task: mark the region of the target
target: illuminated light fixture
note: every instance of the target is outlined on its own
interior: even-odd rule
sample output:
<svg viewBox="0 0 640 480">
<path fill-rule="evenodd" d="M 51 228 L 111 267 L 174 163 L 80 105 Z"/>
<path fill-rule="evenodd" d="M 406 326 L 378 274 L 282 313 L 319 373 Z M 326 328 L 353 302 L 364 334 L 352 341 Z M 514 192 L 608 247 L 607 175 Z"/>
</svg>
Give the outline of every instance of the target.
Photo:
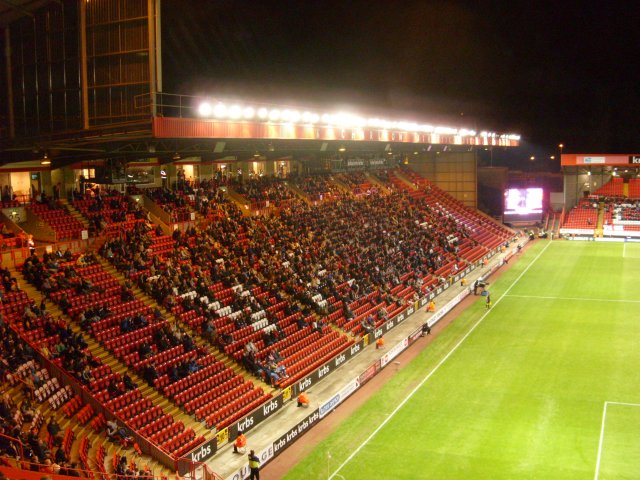
<svg viewBox="0 0 640 480">
<path fill-rule="evenodd" d="M 180 154 L 177 152 L 175 152 L 172 158 L 175 161 L 182 159 L 181 158 Z"/>
<path fill-rule="evenodd" d="M 227 114 L 227 107 L 223 103 L 219 103 L 213 108 L 213 112 L 214 116 L 218 118 L 222 118 L 226 116 Z"/>
<path fill-rule="evenodd" d="M 444 153 L 445 152 L 448 150 L 448 146 L 445 145 L 443 149 Z"/>
<path fill-rule="evenodd" d="M 318 123 L 320 119 L 320 116 L 316 113 L 306 111 L 302 114 L 301 119 L 303 123 L 311 124 Z"/>
<path fill-rule="evenodd" d="M 274 121 L 276 121 L 280 119 L 281 115 L 281 113 L 279 109 L 272 109 L 269 113 L 269 120 Z"/>
<path fill-rule="evenodd" d="M 211 103 L 205 100 L 197 108 L 198 114 L 203 117 L 213 116 L 218 119 L 225 119 L 236 120 L 240 119 L 249 120 L 256 118 L 261 121 L 279 121 L 287 123 L 304 124 L 321 124 L 345 128 L 360 128 L 367 127 L 386 130 L 398 130 L 413 133 L 452 135 L 463 137 L 482 137 L 485 141 L 489 139 L 496 139 L 508 141 L 521 141 L 521 135 L 511 133 L 499 134 L 493 132 L 483 131 L 479 133 L 474 129 L 445 126 L 437 126 L 402 120 L 396 121 L 375 117 L 363 117 L 356 114 L 344 112 L 323 113 L 322 115 L 309 111 L 302 112 L 291 108 L 283 108 L 263 106 L 244 106 L 236 104 L 227 107 L 223 102 Z M 560 144 L 560 154 L 564 144 Z"/>
<path fill-rule="evenodd" d="M 589 170 L 587 173 L 588 176 L 591 176 L 592 174 L 591 170 L 590 172 Z M 613 176 L 617 175 L 616 174 L 615 170 L 613 173 Z"/>
<path fill-rule="evenodd" d="M 301 121 L 300 120 L 301 116 L 299 112 L 295 110 L 294 110 L 290 112 L 291 120 L 291 121 L 296 123 Z"/>
<path fill-rule="evenodd" d="M 49 165 L 51 164 L 51 160 L 48 157 L 47 153 L 45 152 L 41 161 L 41 165 Z"/>
<path fill-rule="evenodd" d="M 198 111 L 199 115 L 204 116 L 210 116 L 212 112 L 212 108 L 210 103 L 206 102 L 202 102 L 198 107 Z"/>
<path fill-rule="evenodd" d="M 346 147 L 342 146 L 340 146 L 338 150 L 338 151 L 342 152 L 346 151 Z"/>
<path fill-rule="evenodd" d="M 253 158 L 258 158 L 262 155 L 257 151 L 256 151 L 253 156 L 255 157 Z"/>
<path fill-rule="evenodd" d="M 551 155 L 550 158 L 551 160 L 555 160 L 555 155 Z"/>
<path fill-rule="evenodd" d="M 413 154 L 414 155 L 418 155 L 418 151 L 414 151 Z"/>
<path fill-rule="evenodd" d="M 229 108 L 228 113 L 229 118 L 234 119 L 239 119 L 242 115 L 242 109 L 239 105 L 234 105 Z"/>
<path fill-rule="evenodd" d="M 282 117 L 283 121 L 293 123 L 299 122 L 300 120 L 300 114 L 298 111 L 285 109 L 282 113 Z"/>
<path fill-rule="evenodd" d="M 245 107 L 243 111 L 243 117 L 246 119 L 250 119 L 254 118 L 255 114 L 255 109 L 252 107 Z"/>
<path fill-rule="evenodd" d="M 389 155 L 393 155 L 393 152 L 392 151 L 388 151 L 387 154 Z"/>
</svg>

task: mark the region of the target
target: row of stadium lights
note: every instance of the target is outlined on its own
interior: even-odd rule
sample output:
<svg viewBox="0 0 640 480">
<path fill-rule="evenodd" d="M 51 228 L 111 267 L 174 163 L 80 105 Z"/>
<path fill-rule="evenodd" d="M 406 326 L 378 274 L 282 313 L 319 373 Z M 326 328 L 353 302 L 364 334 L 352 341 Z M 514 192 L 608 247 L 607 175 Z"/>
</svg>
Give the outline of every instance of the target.
<svg viewBox="0 0 640 480">
<path fill-rule="evenodd" d="M 198 114 L 203 117 L 213 117 L 219 119 L 242 120 L 258 120 L 268 122 L 276 122 L 315 125 L 321 125 L 349 128 L 360 128 L 369 127 L 412 132 L 442 134 L 440 135 L 476 136 L 477 132 L 473 130 L 461 129 L 402 121 L 390 121 L 378 118 L 366 118 L 346 113 L 331 114 L 327 113 L 322 114 L 306 111 L 301 113 L 297 110 L 246 106 L 234 105 L 228 106 L 223 103 L 212 104 L 208 102 L 201 102 L 198 107 Z M 520 135 L 514 134 L 507 134 L 499 135 L 493 132 L 482 131 L 479 136 L 490 138 L 505 138 L 511 140 L 520 140 Z"/>
</svg>

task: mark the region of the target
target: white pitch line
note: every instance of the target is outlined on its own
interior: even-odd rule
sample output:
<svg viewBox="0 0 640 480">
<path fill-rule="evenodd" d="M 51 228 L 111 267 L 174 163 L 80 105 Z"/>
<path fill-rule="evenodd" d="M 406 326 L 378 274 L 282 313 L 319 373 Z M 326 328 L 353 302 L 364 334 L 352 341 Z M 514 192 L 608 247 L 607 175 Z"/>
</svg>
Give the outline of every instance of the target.
<svg viewBox="0 0 640 480">
<path fill-rule="evenodd" d="M 603 411 L 601 428 L 599 442 L 595 472 L 594 480 L 598 480 L 601 461 L 602 448 L 604 439 L 604 435 L 606 419 L 607 407 L 609 404 L 614 405 L 631 406 L 636 407 L 640 407 L 640 404 L 623 402 L 605 401 L 604 404 Z"/>
<path fill-rule="evenodd" d="M 604 434 L 606 419 L 606 415 L 608 402 L 605 401 L 604 404 L 602 418 L 600 435 L 599 442 L 596 465 L 595 474 L 594 480 L 598 480 L 601 460 L 602 447 L 604 438 Z"/>
<path fill-rule="evenodd" d="M 602 425 L 600 428 L 600 440 L 598 443 L 598 456 L 596 462 L 596 472 L 594 480 L 598 480 L 598 476 L 600 475 L 600 461 L 602 457 L 602 445 L 604 442 L 604 427 L 606 422 L 607 416 L 607 405 L 622 405 L 626 407 L 640 407 L 640 403 L 616 402 L 604 402 L 604 407 L 602 410 Z"/>
<path fill-rule="evenodd" d="M 636 403 L 617 402 L 612 401 L 608 401 L 606 402 L 607 404 L 618 405 L 627 406 L 640 407 L 640 404 Z"/>
<path fill-rule="evenodd" d="M 356 456 L 359 452 L 395 415 L 431 377 L 460 346 L 492 310 L 488 309 L 464 336 L 458 342 L 421 381 L 397 406 L 383 421 L 348 457 L 327 479 L 330 480 L 337 476 L 339 471 Z M 547 244 L 524 270 L 520 274 L 507 289 L 503 295 L 495 301 L 494 307 L 502 300 L 546 250 L 551 244 L 550 239 Z"/>
<path fill-rule="evenodd" d="M 524 295 L 505 295 L 504 296 L 515 298 L 545 299 L 546 300 L 559 300 L 582 301 L 594 301 L 601 302 L 624 303 L 640 303 L 640 300 L 609 299 L 601 298 L 577 297 L 546 296 Z"/>
</svg>

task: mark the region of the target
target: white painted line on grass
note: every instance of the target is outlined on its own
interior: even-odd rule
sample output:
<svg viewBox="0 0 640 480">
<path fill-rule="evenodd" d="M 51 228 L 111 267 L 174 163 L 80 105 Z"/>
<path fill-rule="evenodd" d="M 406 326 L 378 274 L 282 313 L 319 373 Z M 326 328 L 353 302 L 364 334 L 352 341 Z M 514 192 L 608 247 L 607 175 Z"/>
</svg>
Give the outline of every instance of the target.
<svg viewBox="0 0 640 480">
<path fill-rule="evenodd" d="M 328 478 L 330 480 L 337 476 L 339 471 L 356 456 L 359 452 L 395 415 L 431 377 L 460 346 L 484 319 L 491 311 L 491 308 L 485 312 L 464 336 L 458 342 L 436 365 L 421 381 L 396 407 L 370 435 L 366 438 Z M 547 244 L 527 266 L 506 290 L 502 296 L 496 300 L 494 307 L 499 303 L 518 282 L 535 262 L 536 262 L 551 244 L 550 239 Z"/>
<path fill-rule="evenodd" d="M 583 301 L 612 302 L 613 303 L 640 303 L 640 300 L 609 299 L 601 298 L 577 297 L 546 296 L 524 295 L 505 295 L 504 296 L 515 298 L 544 299 L 547 300 L 560 300 Z"/>
<path fill-rule="evenodd" d="M 605 401 L 604 404 L 602 418 L 600 435 L 599 442 L 594 480 L 598 480 L 601 460 L 602 447 L 604 438 L 604 434 L 606 419 L 606 415 L 608 402 Z"/>
<path fill-rule="evenodd" d="M 603 411 L 601 428 L 599 442 L 597 457 L 594 480 L 598 480 L 601 462 L 602 446 L 603 446 L 605 426 L 606 420 L 607 406 L 611 404 L 612 405 L 618 405 L 627 406 L 640 407 L 640 404 L 636 403 L 619 402 L 609 401 L 605 401 L 604 404 Z"/>
<path fill-rule="evenodd" d="M 612 405 L 632 406 L 636 407 L 640 407 L 640 404 L 636 403 L 617 402 L 611 401 L 604 402 Z"/>
</svg>

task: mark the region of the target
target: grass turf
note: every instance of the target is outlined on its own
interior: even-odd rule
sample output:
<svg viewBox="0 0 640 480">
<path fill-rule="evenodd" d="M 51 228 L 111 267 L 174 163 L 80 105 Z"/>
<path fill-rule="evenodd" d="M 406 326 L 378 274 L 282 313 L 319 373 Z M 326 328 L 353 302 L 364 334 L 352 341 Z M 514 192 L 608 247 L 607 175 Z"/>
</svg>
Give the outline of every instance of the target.
<svg viewBox="0 0 640 480">
<path fill-rule="evenodd" d="M 468 309 L 425 350 L 287 474 L 286 479 L 327 479 L 333 474 L 340 479 L 511 479 L 515 478 L 592 479 L 595 475 L 605 401 L 640 403 L 640 378 L 636 372 L 640 362 L 638 309 L 640 297 L 637 281 L 640 268 L 640 244 L 537 241 L 490 289 L 494 306 L 488 314 L 481 299 Z M 640 407 L 629 406 L 631 421 L 614 414 L 605 424 L 598 478 L 636 478 L 640 463 L 637 448 L 619 449 L 631 438 L 639 438 Z M 396 412 L 396 407 L 435 369 L 432 374 Z M 459 348 L 443 360 L 460 342 Z"/>
</svg>

